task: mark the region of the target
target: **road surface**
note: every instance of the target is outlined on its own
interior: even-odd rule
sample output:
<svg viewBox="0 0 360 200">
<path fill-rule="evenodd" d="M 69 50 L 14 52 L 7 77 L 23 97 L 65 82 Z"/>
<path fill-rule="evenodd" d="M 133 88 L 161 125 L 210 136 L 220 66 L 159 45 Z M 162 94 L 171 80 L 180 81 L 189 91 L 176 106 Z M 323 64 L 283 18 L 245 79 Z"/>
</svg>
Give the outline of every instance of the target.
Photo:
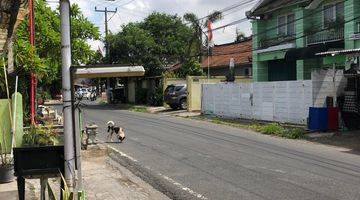
<svg viewBox="0 0 360 200">
<path fill-rule="evenodd" d="M 345 149 L 335 148 L 303 141 L 289 140 L 272 137 L 255 133 L 250 131 L 203 122 L 172 117 L 163 114 L 158 115 L 117 110 L 110 107 L 93 105 L 86 108 L 85 119 L 89 122 L 95 122 L 99 125 L 102 132 L 106 131 L 106 122 L 112 120 L 126 129 L 127 138 L 123 144 L 111 144 L 113 147 L 137 160 L 139 164 L 161 175 L 168 180 L 168 185 L 174 185 L 189 194 L 179 198 L 200 199 L 247 199 L 251 200 L 264 199 L 289 199 L 293 200 L 300 199 L 322 199 L 327 200 L 338 199 L 344 200 L 349 199 L 353 200 L 360 199 L 360 155 Z"/>
</svg>

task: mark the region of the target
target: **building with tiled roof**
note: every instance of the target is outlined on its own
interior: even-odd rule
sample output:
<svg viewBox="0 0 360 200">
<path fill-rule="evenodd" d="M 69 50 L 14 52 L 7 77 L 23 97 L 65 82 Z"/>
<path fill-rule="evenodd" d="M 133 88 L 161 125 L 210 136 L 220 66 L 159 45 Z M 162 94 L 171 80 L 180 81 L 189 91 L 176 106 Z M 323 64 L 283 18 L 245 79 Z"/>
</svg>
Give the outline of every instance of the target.
<svg viewBox="0 0 360 200">
<path fill-rule="evenodd" d="M 233 58 L 235 63 L 235 76 L 251 76 L 252 60 L 252 42 L 251 38 L 238 42 L 231 43 L 220 45 L 215 45 L 212 50 L 211 56 L 203 56 L 201 66 L 204 70 L 204 72 L 207 72 L 209 66 L 210 75 L 215 76 L 225 76 L 228 74 L 229 70 L 230 59 Z"/>
</svg>

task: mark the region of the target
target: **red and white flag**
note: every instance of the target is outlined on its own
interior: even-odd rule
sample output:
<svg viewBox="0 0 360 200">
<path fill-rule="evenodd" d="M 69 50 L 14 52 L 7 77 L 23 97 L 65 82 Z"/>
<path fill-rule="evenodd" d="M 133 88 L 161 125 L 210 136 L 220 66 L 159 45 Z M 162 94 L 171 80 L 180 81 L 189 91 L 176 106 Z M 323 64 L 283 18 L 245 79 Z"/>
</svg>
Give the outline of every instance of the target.
<svg viewBox="0 0 360 200">
<path fill-rule="evenodd" d="M 213 40 L 212 24 L 211 20 L 208 20 L 207 23 L 207 27 L 208 31 L 207 29 L 208 35 L 208 46 L 211 47 L 214 45 Z"/>
<path fill-rule="evenodd" d="M 100 53 L 103 57 L 104 55 L 103 51 L 100 46 L 98 46 L 98 48 L 97 52 Z"/>
</svg>

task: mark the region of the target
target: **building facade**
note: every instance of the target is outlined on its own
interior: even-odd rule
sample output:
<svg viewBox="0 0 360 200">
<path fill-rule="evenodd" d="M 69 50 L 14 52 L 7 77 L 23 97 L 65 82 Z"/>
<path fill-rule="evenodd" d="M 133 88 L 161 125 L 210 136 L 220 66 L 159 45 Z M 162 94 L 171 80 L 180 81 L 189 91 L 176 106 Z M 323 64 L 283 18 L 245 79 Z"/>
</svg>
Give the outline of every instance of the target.
<svg viewBox="0 0 360 200">
<path fill-rule="evenodd" d="M 234 68 L 235 76 L 248 76 L 248 77 L 252 76 L 252 63 L 251 65 L 252 57 L 252 42 L 251 38 L 246 38 L 245 40 L 237 42 L 219 45 L 215 45 L 212 49 L 210 56 L 203 56 L 202 58 L 201 67 L 206 74 L 209 70 L 210 76 L 224 76 L 228 75 L 229 71 L 230 60 L 233 59 L 234 61 Z"/>
<path fill-rule="evenodd" d="M 360 0 L 343 0 L 343 1 L 331 0 L 260 0 L 251 11 L 247 12 L 247 16 L 252 19 L 253 42 L 253 51 L 252 55 L 253 63 L 253 78 L 254 82 L 269 81 L 302 80 L 311 79 L 311 70 L 322 68 L 330 68 L 335 67 L 339 69 L 347 69 L 354 60 L 351 56 L 338 55 L 331 57 L 321 57 L 314 55 L 318 53 L 331 50 L 339 50 L 360 48 Z"/>
</svg>

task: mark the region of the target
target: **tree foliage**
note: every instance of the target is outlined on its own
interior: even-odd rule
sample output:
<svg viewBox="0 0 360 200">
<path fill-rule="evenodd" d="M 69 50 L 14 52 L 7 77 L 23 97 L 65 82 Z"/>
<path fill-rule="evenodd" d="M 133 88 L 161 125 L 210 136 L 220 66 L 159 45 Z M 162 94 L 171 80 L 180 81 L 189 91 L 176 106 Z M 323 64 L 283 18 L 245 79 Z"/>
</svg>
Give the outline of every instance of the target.
<svg viewBox="0 0 360 200">
<path fill-rule="evenodd" d="M 20 24 L 16 33 L 15 42 L 15 59 L 17 70 L 22 72 L 25 77 L 31 72 L 35 72 L 38 78 L 40 87 L 51 88 L 48 86 L 57 86 L 57 90 L 59 89 L 61 80 L 61 42 L 60 19 L 59 9 L 53 10 L 48 6 L 44 0 L 37 0 L 35 3 L 35 48 L 31 47 L 29 41 L 28 20 L 26 19 Z M 82 13 L 78 5 L 74 4 L 71 7 L 71 33 L 72 65 L 87 64 L 96 54 L 96 52 L 92 50 L 89 44 L 87 44 L 87 40 L 94 39 L 99 39 L 100 36 L 98 28 L 93 25 Z"/>
<path fill-rule="evenodd" d="M 204 75 L 204 73 L 199 62 L 196 59 L 192 58 L 185 62 L 180 68 L 177 73 L 179 78 L 186 78 L 187 75 L 192 76 L 200 76 Z"/>
<path fill-rule="evenodd" d="M 154 12 L 141 22 L 134 23 L 130 23 L 122 27 L 121 31 L 115 34 L 110 34 L 108 38 L 110 49 L 110 56 L 109 60 L 113 63 L 129 63 L 135 65 L 143 65 L 145 68 L 148 76 L 152 76 L 161 75 L 165 68 L 179 62 L 183 62 L 189 59 L 191 53 L 193 53 L 194 41 L 198 41 L 194 28 L 185 24 L 181 18 L 176 15 L 172 15 Z"/>
</svg>

